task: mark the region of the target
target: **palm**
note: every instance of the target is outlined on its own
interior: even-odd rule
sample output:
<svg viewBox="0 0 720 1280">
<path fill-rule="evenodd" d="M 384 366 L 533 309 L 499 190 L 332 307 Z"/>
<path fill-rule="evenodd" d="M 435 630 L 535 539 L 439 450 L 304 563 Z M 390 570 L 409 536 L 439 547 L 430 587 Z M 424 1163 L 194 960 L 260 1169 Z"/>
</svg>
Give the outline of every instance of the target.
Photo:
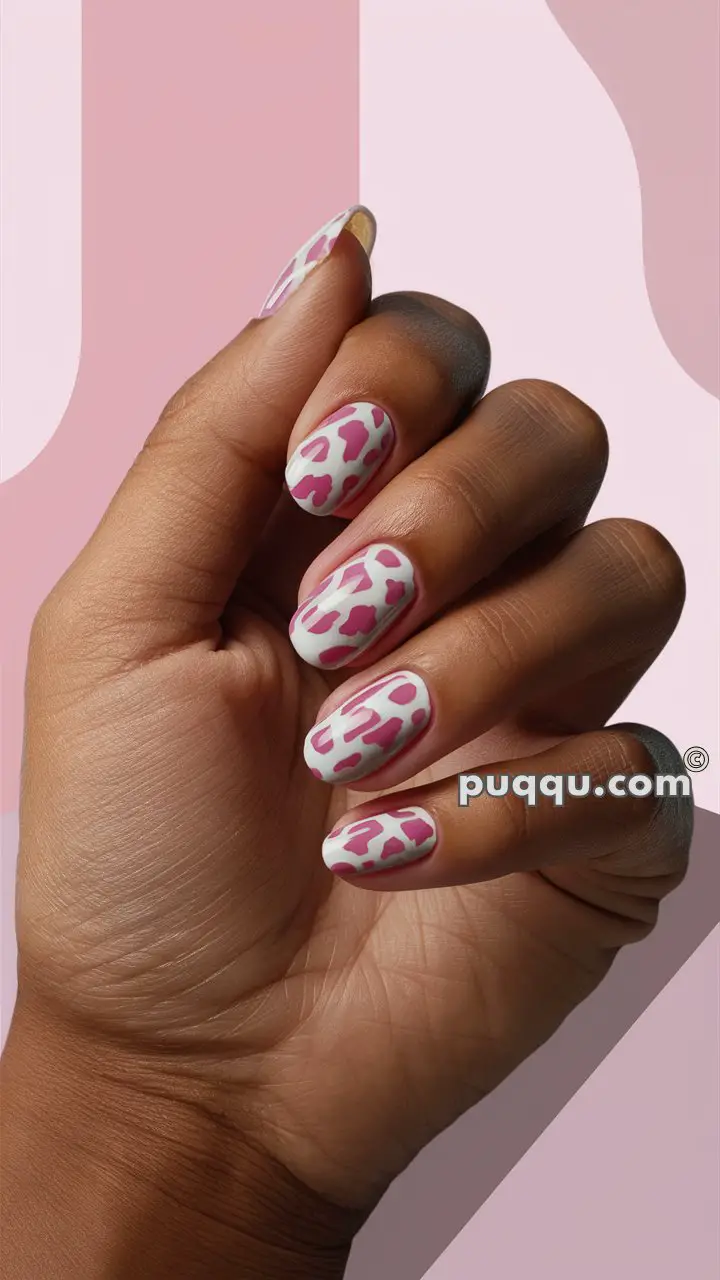
<svg viewBox="0 0 720 1280">
<path fill-rule="evenodd" d="M 569 961 L 559 962 L 541 931 L 549 886 L 529 876 L 462 889 L 375 895 L 347 885 L 326 872 L 319 855 L 331 803 L 342 813 L 353 800 L 312 780 L 298 747 L 328 689 L 319 673 L 302 665 L 263 604 L 259 613 L 238 607 L 221 649 L 207 642 L 78 692 L 69 705 L 56 676 L 31 679 L 31 692 L 55 718 L 55 741 L 82 763 L 88 793 L 103 797 L 103 804 L 77 813 L 56 759 L 36 751 L 48 775 L 27 778 L 26 790 L 41 789 L 45 800 L 25 829 L 28 847 L 55 849 L 40 882 L 26 874 L 20 922 L 24 958 L 44 987 L 51 987 L 71 1016 L 89 1018 L 140 1047 L 182 1048 L 194 1072 L 260 1088 L 267 1095 L 273 1134 L 334 1133 L 335 1159 L 354 1164 L 353 1193 L 371 1194 L 357 1151 L 366 1146 L 373 1181 L 391 1176 L 428 1137 L 476 1098 L 546 1035 L 594 980 Z M 288 1137 L 277 1152 L 313 1181 L 325 1177 L 307 1144 Z M 310 1098 L 302 1085 L 310 1061 L 324 1078 Z M 74 834 L 71 849 L 37 824 Z M 478 764 L 482 743 L 453 764 Z M 537 1000 L 537 985 L 549 982 L 557 997 Z M 149 806 L 146 798 L 157 776 L 164 784 Z M 113 738 L 96 735 L 112 722 Z M 41 920 L 53 922 L 45 938 Z"/>
</svg>

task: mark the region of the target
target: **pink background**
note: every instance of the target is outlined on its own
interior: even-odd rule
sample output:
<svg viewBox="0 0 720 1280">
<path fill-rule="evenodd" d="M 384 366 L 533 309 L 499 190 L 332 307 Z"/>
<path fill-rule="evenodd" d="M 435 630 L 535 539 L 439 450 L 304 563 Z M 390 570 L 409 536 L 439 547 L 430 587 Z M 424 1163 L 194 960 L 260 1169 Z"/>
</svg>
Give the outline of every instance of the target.
<svg viewBox="0 0 720 1280">
<path fill-rule="evenodd" d="M 684 749 L 697 743 L 710 751 L 711 767 L 695 779 L 704 839 L 717 838 L 718 324 L 717 283 L 717 5 L 714 0 L 604 0 L 311 0 L 305 3 L 178 0 L 5 0 L 3 7 L 2 575 L 3 636 L 3 1019 L 6 1027 L 13 999 L 12 888 L 25 652 L 30 621 L 44 594 L 83 544 L 170 392 L 253 315 L 281 264 L 317 225 L 360 196 L 379 216 L 375 289 L 420 288 L 449 296 L 478 314 L 494 343 L 493 383 L 530 374 L 562 381 L 600 410 L 611 433 L 612 463 L 596 514 L 632 514 L 658 525 L 678 547 L 688 569 L 689 605 L 675 639 L 623 710 L 623 717 L 658 724 Z M 566 1278 L 716 1276 L 718 1261 L 718 932 L 699 914 L 681 954 L 632 1015 L 630 1029 L 557 1108 L 558 1113 L 488 1197 L 467 1175 L 450 1231 L 453 1168 L 438 1172 L 438 1144 L 421 1165 L 433 1231 L 403 1234 L 416 1169 L 399 1179 L 357 1242 L 348 1275 L 399 1280 L 534 1277 Z"/>
</svg>

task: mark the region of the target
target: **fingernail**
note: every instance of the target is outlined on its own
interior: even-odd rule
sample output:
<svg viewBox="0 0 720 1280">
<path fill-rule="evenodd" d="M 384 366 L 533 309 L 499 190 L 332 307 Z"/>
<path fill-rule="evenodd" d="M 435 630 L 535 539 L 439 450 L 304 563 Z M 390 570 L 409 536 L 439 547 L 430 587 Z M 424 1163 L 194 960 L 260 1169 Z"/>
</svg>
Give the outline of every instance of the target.
<svg viewBox="0 0 720 1280">
<path fill-rule="evenodd" d="M 357 402 L 340 408 L 323 421 L 293 453 L 285 473 L 286 484 L 293 498 L 304 510 L 320 516 L 328 515 L 347 499 L 358 495 L 375 474 L 389 453 L 395 438 L 394 427 L 388 414 L 380 407 L 368 402 Z"/>
<path fill-rule="evenodd" d="M 437 828 L 432 816 L 420 807 L 410 807 L 376 814 L 369 818 L 336 829 L 325 839 L 322 849 L 323 860 L 330 870 L 339 874 L 365 874 L 384 870 L 416 861 L 428 855 L 437 844 Z"/>
<path fill-rule="evenodd" d="M 290 639 L 297 653 L 311 665 L 327 669 L 342 667 L 370 647 L 411 603 L 416 593 L 413 565 L 406 555 L 390 545 L 378 543 L 368 547 L 354 558 L 340 566 L 319 585 L 298 608 L 290 623 Z"/>
<path fill-rule="evenodd" d="M 314 775 L 324 781 L 345 784 L 359 779 L 373 772 L 396 755 L 426 729 L 431 716 L 431 699 L 425 682 L 413 672 L 401 671 L 385 677 L 359 691 L 326 718 L 312 728 L 305 741 L 304 758 Z"/>
<path fill-rule="evenodd" d="M 292 258 L 274 284 L 263 305 L 259 318 L 274 314 L 314 268 L 330 254 L 342 230 L 346 229 L 354 235 L 370 257 L 376 234 L 376 223 L 373 214 L 364 206 L 356 205 L 335 216 L 310 238 Z"/>
</svg>

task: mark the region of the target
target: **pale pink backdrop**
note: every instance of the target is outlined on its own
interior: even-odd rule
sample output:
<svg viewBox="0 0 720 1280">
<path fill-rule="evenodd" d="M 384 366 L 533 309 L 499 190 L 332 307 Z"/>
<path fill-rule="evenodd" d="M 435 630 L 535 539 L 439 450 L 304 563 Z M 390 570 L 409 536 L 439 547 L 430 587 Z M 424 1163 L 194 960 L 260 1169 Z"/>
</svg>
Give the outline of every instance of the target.
<svg viewBox="0 0 720 1280">
<path fill-rule="evenodd" d="M 717 59 L 710 54 L 718 9 L 713 0 L 594 4 L 591 0 L 409 0 L 268 0 L 263 6 L 193 0 L 84 0 L 82 176 L 77 132 L 80 0 L 4 0 L 3 153 L 3 359 L 3 489 L 0 599 L 3 607 L 3 1026 L 13 1000 L 12 885 L 25 649 L 34 609 L 86 538 L 169 393 L 254 313 L 278 267 L 315 226 L 359 196 L 376 210 L 381 225 L 374 268 L 378 290 L 419 287 L 448 295 L 476 312 L 491 333 L 495 381 L 533 374 L 563 381 L 604 413 L 614 456 L 598 514 L 634 514 L 667 531 L 686 561 L 690 590 L 687 614 L 670 648 L 628 704 L 624 714 L 661 725 L 682 748 L 703 744 L 714 759 L 695 787 L 700 803 L 717 814 L 717 430 L 716 165 Z M 436 1262 L 445 1239 L 421 1261 L 407 1238 L 402 1280 L 466 1280 L 485 1273 L 499 1280 L 676 1277 L 682 1269 L 695 1280 L 717 1274 L 717 1035 L 718 933 L 701 946 Z M 349 1280 L 386 1276 L 388 1251 L 371 1219 L 350 1262 Z M 79 330 L 80 190 L 82 194 L 82 353 L 72 401 Z M 440 1220 L 448 1177 L 428 1184 Z"/>
</svg>

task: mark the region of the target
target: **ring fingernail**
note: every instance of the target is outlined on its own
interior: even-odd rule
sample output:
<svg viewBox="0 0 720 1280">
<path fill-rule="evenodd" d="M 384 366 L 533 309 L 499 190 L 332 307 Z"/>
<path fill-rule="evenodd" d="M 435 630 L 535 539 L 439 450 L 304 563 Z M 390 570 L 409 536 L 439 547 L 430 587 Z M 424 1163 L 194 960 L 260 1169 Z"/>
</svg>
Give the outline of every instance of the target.
<svg viewBox="0 0 720 1280">
<path fill-rule="evenodd" d="M 336 829 L 324 840 L 322 852 L 324 861 L 330 870 L 339 874 L 364 874 L 381 871 L 416 861 L 427 856 L 437 844 L 437 827 L 431 815 L 418 806 L 383 812 Z"/>
<path fill-rule="evenodd" d="M 320 516 L 329 514 L 348 498 L 358 495 L 372 478 L 388 455 L 394 440 L 395 432 L 390 417 L 382 408 L 369 402 L 356 402 L 340 408 L 323 421 L 293 453 L 286 470 L 286 483 L 293 498 L 305 510 Z"/>
<path fill-rule="evenodd" d="M 412 563 L 404 553 L 390 545 L 378 543 L 367 547 L 355 557 L 341 565 L 330 575 L 302 603 L 290 622 L 290 639 L 297 653 L 311 665 L 327 669 L 341 668 L 370 647 L 412 602 L 416 593 L 415 576 Z"/>
<path fill-rule="evenodd" d="M 359 691 L 311 729 L 305 741 L 304 757 L 313 774 L 324 781 L 345 784 L 359 779 L 373 772 L 400 752 L 427 728 L 431 713 L 431 701 L 427 687 L 422 679 L 412 672 L 400 671 L 385 677 Z"/>
</svg>

